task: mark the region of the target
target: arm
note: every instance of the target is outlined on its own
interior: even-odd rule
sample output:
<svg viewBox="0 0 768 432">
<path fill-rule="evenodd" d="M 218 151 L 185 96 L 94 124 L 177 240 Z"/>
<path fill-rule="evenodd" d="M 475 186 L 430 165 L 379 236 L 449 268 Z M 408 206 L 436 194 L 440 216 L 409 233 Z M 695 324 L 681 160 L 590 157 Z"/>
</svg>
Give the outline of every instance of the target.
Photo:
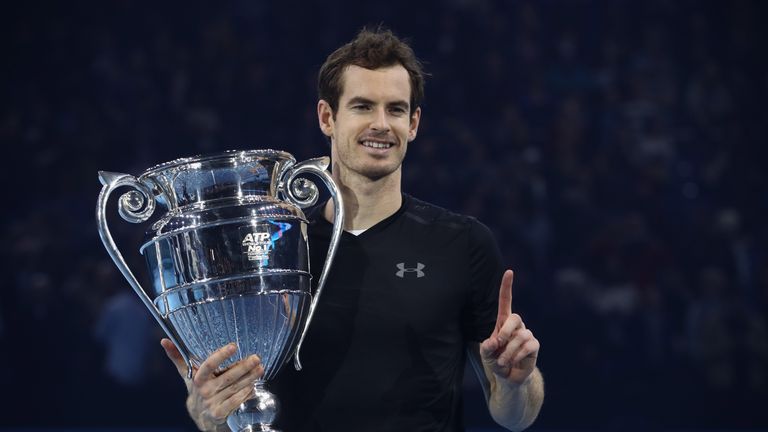
<svg viewBox="0 0 768 432">
<path fill-rule="evenodd" d="M 530 330 L 526 328 L 520 316 L 511 312 L 512 288 L 512 271 L 506 271 L 502 281 L 499 296 L 499 308 L 496 325 L 492 334 L 480 344 L 474 344 L 468 348 L 470 361 L 482 385 L 491 416 L 495 421 L 509 430 L 520 431 L 530 426 L 537 417 L 543 402 L 544 395 L 543 378 L 536 365 L 539 349 L 539 343 Z"/>
</svg>

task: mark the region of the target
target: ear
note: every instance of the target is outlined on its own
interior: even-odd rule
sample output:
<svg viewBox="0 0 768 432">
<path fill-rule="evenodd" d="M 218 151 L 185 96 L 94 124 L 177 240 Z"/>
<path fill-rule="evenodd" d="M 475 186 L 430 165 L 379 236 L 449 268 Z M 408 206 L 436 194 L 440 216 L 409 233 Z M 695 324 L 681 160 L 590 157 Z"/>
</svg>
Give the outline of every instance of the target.
<svg viewBox="0 0 768 432">
<path fill-rule="evenodd" d="M 410 123 L 409 127 L 408 140 L 410 142 L 416 139 L 419 123 L 420 123 L 421 109 L 420 107 L 417 107 L 415 111 L 411 115 Z"/>
<path fill-rule="evenodd" d="M 317 107 L 317 111 L 319 126 L 321 130 L 326 136 L 331 137 L 333 136 L 335 121 L 334 123 L 333 113 L 332 109 L 328 102 L 322 99 L 318 101 Z"/>
</svg>

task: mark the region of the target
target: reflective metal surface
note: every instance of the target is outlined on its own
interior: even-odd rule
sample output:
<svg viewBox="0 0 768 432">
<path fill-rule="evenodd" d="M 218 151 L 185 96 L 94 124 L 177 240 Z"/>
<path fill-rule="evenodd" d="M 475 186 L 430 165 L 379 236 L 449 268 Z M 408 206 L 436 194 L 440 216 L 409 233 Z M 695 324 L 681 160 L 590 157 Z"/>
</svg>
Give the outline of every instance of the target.
<svg viewBox="0 0 768 432">
<path fill-rule="evenodd" d="M 340 194 L 327 171 L 329 158 L 318 158 L 297 164 L 289 153 L 271 150 L 252 150 L 180 159 L 155 166 L 137 177 L 125 174 L 99 172 L 103 186 L 97 205 L 97 218 L 102 241 L 118 267 L 160 325 L 182 353 L 190 372 L 217 349 L 231 342 L 238 345 L 237 353 L 223 364 L 224 368 L 253 354 L 260 356 L 266 374 L 255 384 L 255 395 L 229 416 L 228 423 L 233 430 L 270 430 L 278 405 L 275 398 L 265 389 L 264 381 L 271 379 L 295 350 L 297 370 L 301 368 L 299 350 L 318 303 L 343 227 L 343 205 Z M 133 188 L 119 198 L 119 214 L 131 223 L 147 222 L 158 205 L 166 211 L 148 229 L 140 251 L 145 258 L 153 280 L 151 290 L 142 288 L 124 261 L 109 232 L 105 214 L 109 196 L 116 188 L 127 187 Z M 325 265 L 313 297 L 311 293 L 307 231 L 307 222 L 301 209 L 317 202 L 318 190 L 314 183 L 304 178 L 306 174 L 318 177 L 330 190 L 335 212 L 334 229 Z"/>
</svg>

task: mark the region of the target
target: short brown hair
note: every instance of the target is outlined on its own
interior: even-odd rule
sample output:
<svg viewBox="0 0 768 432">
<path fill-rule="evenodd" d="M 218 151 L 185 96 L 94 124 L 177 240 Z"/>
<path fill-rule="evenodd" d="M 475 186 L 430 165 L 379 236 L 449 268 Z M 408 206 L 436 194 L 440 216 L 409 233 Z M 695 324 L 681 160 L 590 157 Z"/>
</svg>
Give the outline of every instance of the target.
<svg viewBox="0 0 768 432">
<path fill-rule="evenodd" d="M 342 75 L 347 66 L 354 65 L 373 70 L 398 64 L 402 65 L 408 72 L 411 86 L 410 103 L 411 114 L 421 103 L 424 96 L 424 73 L 420 62 L 409 45 L 393 34 L 390 30 L 379 27 L 375 30 L 370 30 L 363 28 L 352 41 L 344 45 L 329 55 L 325 62 L 320 68 L 318 78 L 318 92 L 319 98 L 328 102 L 335 117 L 339 101 L 343 88 Z"/>
</svg>

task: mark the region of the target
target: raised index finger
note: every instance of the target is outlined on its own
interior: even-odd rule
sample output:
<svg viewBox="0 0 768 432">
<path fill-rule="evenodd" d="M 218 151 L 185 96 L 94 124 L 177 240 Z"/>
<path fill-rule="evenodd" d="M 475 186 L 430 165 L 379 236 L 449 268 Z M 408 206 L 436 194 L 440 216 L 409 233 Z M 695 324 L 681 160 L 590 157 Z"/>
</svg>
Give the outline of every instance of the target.
<svg viewBox="0 0 768 432">
<path fill-rule="evenodd" d="M 511 315 L 512 299 L 512 290 L 513 276 L 514 274 L 512 270 L 508 270 L 504 273 L 500 287 L 499 296 L 497 320 L 497 325 L 502 325 L 508 316 Z"/>
<path fill-rule="evenodd" d="M 237 348 L 233 342 L 224 346 L 213 353 L 200 365 L 197 375 L 205 379 L 212 377 L 218 366 L 234 354 Z"/>
</svg>

